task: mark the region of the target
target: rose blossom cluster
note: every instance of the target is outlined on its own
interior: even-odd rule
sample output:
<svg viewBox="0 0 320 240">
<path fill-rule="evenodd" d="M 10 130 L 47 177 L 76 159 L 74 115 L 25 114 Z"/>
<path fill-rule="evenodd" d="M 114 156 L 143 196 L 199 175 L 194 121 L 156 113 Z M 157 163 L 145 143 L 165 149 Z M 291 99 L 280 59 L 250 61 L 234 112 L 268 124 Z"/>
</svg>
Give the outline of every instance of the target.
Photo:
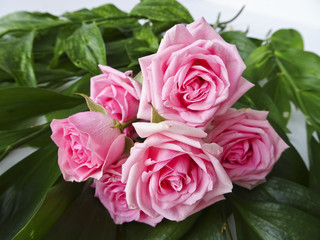
<svg viewBox="0 0 320 240">
<path fill-rule="evenodd" d="M 107 66 L 100 66 L 102 74 L 91 78 L 90 100 L 106 109 L 104 113 L 93 111 L 77 113 L 65 119 L 53 120 L 51 127 L 53 133 L 51 137 L 58 147 L 58 163 L 65 180 L 81 182 L 90 178 L 94 179 L 95 195 L 108 210 L 116 224 L 133 221 L 139 221 L 154 226 L 164 218 L 179 222 L 194 213 L 224 198 L 224 194 L 230 193 L 234 184 L 250 189 L 263 181 L 287 146 L 267 121 L 267 112 L 248 109 L 232 109 L 232 105 L 253 85 L 241 76 L 245 66 L 235 46 L 225 42 L 203 18 L 186 26 L 181 24 L 173 27 L 165 34 L 156 53 L 139 59 L 143 80 L 142 85 L 133 78 L 130 71 L 124 73 Z M 156 113 L 166 120 L 158 122 L 151 116 Z"/>
</svg>

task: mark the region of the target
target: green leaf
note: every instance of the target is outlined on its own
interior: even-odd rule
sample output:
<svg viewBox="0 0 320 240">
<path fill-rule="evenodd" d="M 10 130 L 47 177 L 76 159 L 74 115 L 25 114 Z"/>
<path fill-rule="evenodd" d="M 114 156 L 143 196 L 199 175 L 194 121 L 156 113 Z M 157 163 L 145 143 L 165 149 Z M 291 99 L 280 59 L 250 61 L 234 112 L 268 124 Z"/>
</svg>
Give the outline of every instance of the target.
<svg viewBox="0 0 320 240">
<path fill-rule="evenodd" d="M 0 161 L 11 151 L 16 148 L 36 138 L 41 135 L 49 129 L 48 125 L 46 124 L 44 125 L 36 126 L 36 127 L 18 130 L 8 131 L 0 131 Z"/>
<path fill-rule="evenodd" d="M 260 201 L 267 201 L 284 204 L 298 209 L 307 213 L 315 217 L 320 219 L 320 196 L 310 189 L 306 187 L 296 183 L 280 178 L 274 177 L 270 177 L 266 182 L 262 184 L 250 191 L 238 188 L 234 189 L 235 193 L 239 194 L 240 189 L 240 195 L 245 199 Z"/>
<path fill-rule="evenodd" d="M 273 100 L 280 112 L 282 116 L 285 120 L 286 125 L 287 124 L 290 118 L 291 114 L 291 110 L 289 94 L 290 89 L 287 83 L 283 77 L 284 76 L 278 76 L 274 79 L 270 80 L 263 86 L 263 90 L 265 90 Z"/>
<path fill-rule="evenodd" d="M 148 24 L 146 24 L 141 27 L 137 29 L 134 29 L 133 33 L 135 38 L 139 40 L 142 40 L 148 43 L 149 47 L 155 51 L 156 52 L 159 46 L 159 41 L 157 37 L 152 30 L 151 26 Z"/>
<path fill-rule="evenodd" d="M 257 48 L 255 44 L 247 37 L 245 33 L 238 31 L 229 31 L 227 32 L 223 32 L 221 35 L 222 38 L 228 43 L 236 45 L 237 48 L 241 57 L 244 59 L 252 52 Z"/>
<path fill-rule="evenodd" d="M 35 212 L 51 186 L 56 180 L 61 173 L 60 172 L 57 163 L 57 148 L 50 145 L 40 149 L 27 157 L 0 176 L 0 239 L 10 239 L 25 225 Z"/>
<path fill-rule="evenodd" d="M 276 62 L 284 77 L 291 89 L 293 97 L 292 100 L 296 106 L 300 108 L 305 115 L 308 122 L 320 133 L 320 110 L 318 106 L 320 99 L 320 87 L 319 83 L 320 79 L 320 57 L 315 54 L 295 49 L 285 49 L 287 50 L 275 51 Z"/>
<path fill-rule="evenodd" d="M 91 20 L 93 21 L 98 19 L 102 17 L 98 15 L 90 10 L 89 10 L 85 8 L 72 12 L 67 12 L 62 15 L 64 17 L 65 17 L 74 22 L 90 21 Z"/>
<path fill-rule="evenodd" d="M 174 0 L 146 0 L 141 2 L 134 7 L 131 12 L 131 15 L 147 18 L 151 20 L 168 22 L 183 23 L 192 23 L 193 19 L 188 10 L 176 1 Z"/>
<path fill-rule="evenodd" d="M 250 107 L 260 110 L 269 111 L 268 118 L 271 119 L 288 132 L 288 130 L 286 127 L 286 122 L 276 105 L 271 98 L 260 86 L 260 85 L 257 84 L 252 88 L 240 99 L 239 103 L 245 103 Z"/>
<path fill-rule="evenodd" d="M 98 68 L 98 64 L 106 65 L 106 51 L 104 42 L 99 29 L 95 23 L 90 24 L 83 24 L 78 28 L 69 36 L 63 39 L 64 47 L 65 51 L 72 62 L 78 67 L 86 70 L 93 74 L 100 74 L 100 69 Z"/>
<path fill-rule="evenodd" d="M 281 29 L 272 34 L 271 39 L 270 37 L 271 43 L 271 44 L 274 50 L 280 50 L 284 49 L 293 48 L 301 50 L 303 50 L 303 41 L 302 37 L 299 32 L 293 29 Z"/>
<path fill-rule="evenodd" d="M 196 222 L 192 227 L 185 235 L 182 239 L 199 240 L 208 239 L 215 240 L 232 239 L 232 238 L 226 217 L 224 202 L 219 202 L 203 210 L 200 216 Z"/>
<path fill-rule="evenodd" d="M 190 216 L 186 219 L 180 222 L 173 222 L 165 219 L 155 227 L 155 228 L 145 224 L 136 222 L 128 223 L 124 224 L 122 230 L 124 231 L 123 235 L 125 236 L 124 239 L 137 240 L 151 240 L 155 239 L 160 240 L 171 240 L 180 239 L 193 225 L 199 217 L 199 212 Z"/>
<path fill-rule="evenodd" d="M 106 239 L 110 240 L 115 239 L 116 235 L 116 225 L 114 224 L 107 211 L 102 205 L 97 198 L 94 197 L 94 193 L 93 189 L 89 188 L 81 194 L 74 202 L 64 213 L 56 223 L 44 237 L 43 239 L 51 240 L 62 239 L 76 239 L 83 240 L 92 239 L 97 240 L 102 239 L 100 240 Z"/>
<path fill-rule="evenodd" d="M 312 189 L 319 194 L 320 194 L 320 142 L 314 137 L 315 133 L 313 129 L 310 125 L 307 125 L 307 132 L 308 148 L 310 167 L 310 178 L 309 180 L 310 184 L 310 188 Z"/>
<path fill-rule="evenodd" d="M 15 12 L 7 15 L 1 18 L 0 19 L 0 36 L 10 31 L 18 31 L 20 30 L 25 31 L 35 29 L 43 29 L 47 28 L 61 25 L 67 23 L 67 21 L 61 20 L 56 17 L 52 15 L 47 13 L 32 12 L 18 11 L 20 12 Z"/>
<path fill-rule="evenodd" d="M 272 121 L 270 121 L 271 125 L 283 140 L 288 144 L 289 148 L 284 151 L 281 155 L 280 159 L 275 164 L 270 175 L 280 177 L 300 184 L 306 186 L 308 186 L 309 173 L 307 168 L 303 160 L 298 152 L 295 148 L 291 143 L 283 128 L 282 129 L 279 125 Z"/>
<path fill-rule="evenodd" d="M 12 76 L 15 80 L 18 85 L 23 86 L 27 86 L 34 87 L 37 85 L 33 69 L 32 56 L 32 48 L 34 37 L 35 36 L 34 32 L 30 32 L 18 38 L 5 38 L 0 40 L 0 68 Z"/>
<path fill-rule="evenodd" d="M 243 200 L 238 197 L 232 196 L 234 197 L 230 198 L 234 212 L 238 239 L 244 239 L 253 240 L 261 239 L 265 240 L 278 239 L 299 239 L 303 240 L 308 239 L 312 239 L 316 240 L 320 235 L 320 220 L 307 213 L 292 207 L 282 204 L 263 201 L 255 201 Z"/>
<path fill-rule="evenodd" d="M 13 239 L 15 240 L 36 239 L 42 239 L 51 228 L 57 221 L 66 210 L 73 202 L 80 193 L 82 184 L 76 184 L 61 182 L 62 183 L 52 188 L 46 197 L 44 201 L 39 209 L 31 219 L 21 230 Z"/>
<path fill-rule="evenodd" d="M 104 115 L 108 116 L 108 115 L 104 107 L 100 105 L 95 103 L 91 98 L 84 94 L 78 93 L 77 94 L 81 96 L 86 100 L 88 108 L 89 108 L 91 112 L 92 111 L 103 113 Z"/>
<path fill-rule="evenodd" d="M 82 103 L 82 100 L 79 98 L 71 97 L 47 90 L 36 88 L 8 88 L 6 89 L 0 89 L 0 130 L 6 130 L 11 129 L 25 121 L 38 116 L 54 111 L 61 109 L 65 109 L 70 108 Z"/>
<path fill-rule="evenodd" d="M 276 65 L 273 59 L 273 53 L 270 49 L 268 45 L 264 45 L 262 46 L 257 48 L 245 59 L 246 69 L 243 74 L 245 78 L 249 79 L 252 82 L 256 83 L 256 82 L 265 78 L 272 72 Z"/>
</svg>

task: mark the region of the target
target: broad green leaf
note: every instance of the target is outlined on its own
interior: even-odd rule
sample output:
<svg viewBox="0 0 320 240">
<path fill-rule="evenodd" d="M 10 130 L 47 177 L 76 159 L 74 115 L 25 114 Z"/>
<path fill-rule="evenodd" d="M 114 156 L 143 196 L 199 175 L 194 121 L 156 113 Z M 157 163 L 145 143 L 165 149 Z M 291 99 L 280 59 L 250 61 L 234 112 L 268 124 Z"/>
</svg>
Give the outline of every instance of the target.
<svg viewBox="0 0 320 240">
<path fill-rule="evenodd" d="M 146 0 L 141 2 L 134 7 L 131 12 L 131 15 L 147 18 L 151 20 L 160 21 L 170 22 L 183 23 L 190 23 L 194 20 L 187 9 L 175 0 Z"/>
<path fill-rule="evenodd" d="M 223 32 L 221 35 L 222 38 L 228 43 L 236 45 L 237 48 L 241 57 L 244 59 L 252 52 L 257 48 L 255 44 L 247 37 L 245 33 L 237 31 L 229 31 L 227 32 Z"/>
<path fill-rule="evenodd" d="M 20 86 L 27 86 L 34 87 L 37 85 L 33 69 L 32 56 L 32 47 L 35 34 L 34 32 L 30 32 L 20 37 L 14 38 L 4 38 L 0 39 L 0 68 L 9 74 L 15 79 L 16 83 Z"/>
<path fill-rule="evenodd" d="M 81 93 L 89 95 L 90 93 L 90 80 L 92 76 L 91 74 L 86 74 L 71 85 L 65 90 L 62 92 L 67 95 L 71 95 L 75 93 Z"/>
<path fill-rule="evenodd" d="M 99 201 L 98 199 L 94 197 L 94 189 L 89 188 L 80 195 L 73 203 L 63 214 L 60 218 L 50 230 L 44 237 L 43 239 L 51 240 L 62 239 L 76 239 L 83 240 L 92 239 L 96 240 L 115 239 L 116 235 L 116 225 L 114 224 L 107 211 Z"/>
<path fill-rule="evenodd" d="M 83 96 L 81 97 L 85 98 L 87 105 L 91 112 L 92 111 L 99 112 L 104 114 L 104 115 L 108 116 L 108 115 L 104 107 L 100 105 L 95 103 L 91 98 L 84 94 L 78 93 L 78 95 Z"/>
<path fill-rule="evenodd" d="M 5 89 L 0 89 L 0 130 L 6 130 L 11 129 L 25 121 L 38 116 L 54 111 L 61 109 L 65 109 L 73 107 L 82 103 L 82 99 L 80 98 L 71 97 L 47 90 L 42 89 L 38 88 L 9 88 Z"/>
<path fill-rule="evenodd" d="M 304 240 L 306 239 L 311 240 L 316 240 L 320 235 L 320 220 L 307 213 L 295 208 L 282 204 L 263 201 L 257 201 L 243 200 L 234 196 L 231 199 L 232 206 L 234 212 L 238 239 L 259 240 L 257 239 L 270 240 L 279 239 L 287 240 L 285 239 Z"/>
<path fill-rule="evenodd" d="M 116 5 L 110 4 L 105 4 L 91 10 L 93 12 L 99 16 L 104 18 L 106 19 L 123 18 L 128 17 L 128 15 L 127 13 L 122 11 L 115 6 Z"/>
<path fill-rule="evenodd" d="M 279 76 L 274 79 L 270 80 L 263 86 L 263 90 L 265 90 L 273 100 L 273 101 L 276 105 L 281 113 L 282 116 L 285 120 L 286 124 L 287 124 L 290 118 L 291 114 L 291 110 L 289 94 L 290 88 L 287 84 L 287 83 L 283 77 L 284 76 Z"/>
<path fill-rule="evenodd" d="M 267 201 L 284 204 L 298 209 L 307 213 L 315 217 L 320 219 L 320 196 L 310 189 L 306 187 L 296 183 L 281 178 L 275 177 L 270 177 L 266 182 L 258 186 L 251 191 L 241 188 L 234 188 L 234 193 L 239 194 L 245 199 L 260 201 Z"/>
<path fill-rule="evenodd" d="M 148 43 L 149 47 L 152 49 L 154 49 L 155 53 L 157 50 L 159 45 L 159 41 L 157 37 L 152 30 L 151 26 L 149 24 L 145 24 L 140 28 L 134 30 L 133 33 L 135 38 L 139 40 L 142 40 Z"/>
<path fill-rule="evenodd" d="M 76 184 L 61 182 L 59 185 L 55 186 L 50 190 L 42 204 L 39 209 L 31 219 L 21 230 L 13 239 L 15 240 L 36 239 L 42 239 L 51 228 L 66 210 L 73 202 L 76 198 L 81 192 L 81 184 Z"/>
<path fill-rule="evenodd" d="M 48 131 L 49 127 L 46 123 L 45 125 L 36 126 L 36 127 L 18 130 L 6 131 L 0 131 L 0 161 L 11 151 L 16 148 L 36 138 L 41 135 L 46 131 Z"/>
<path fill-rule="evenodd" d="M 69 36 L 63 39 L 64 49 L 71 61 L 78 67 L 86 70 L 93 74 L 100 74 L 100 69 L 98 68 L 98 64 L 106 65 L 106 52 L 105 45 L 103 40 L 99 29 L 95 23 L 89 24 L 83 24 L 78 28 Z"/>
<path fill-rule="evenodd" d="M 276 105 L 268 94 L 261 88 L 259 84 L 257 84 L 252 88 L 240 99 L 239 103 L 243 103 L 248 105 L 250 107 L 260 110 L 269 111 L 268 118 L 271 119 L 284 129 L 288 131 L 286 127 L 286 122 Z"/>
<path fill-rule="evenodd" d="M 0 36 L 10 31 L 16 31 L 23 30 L 23 31 L 35 29 L 35 30 L 48 28 L 60 25 L 67 23 L 67 21 L 61 20 L 58 18 L 52 15 L 47 13 L 31 12 L 19 11 L 20 12 L 15 12 L 7 15 L 1 18 L 0 19 Z"/>
<path fill-rule="evenodd" d="M 124 224 L 122 231 L 123 230 L 124 239 L 137 240 L 151 240 L 155 239 L 160 240 L 174 240 L 182 238 L 187 232 L 195 223 L 199 217 L 199 212 L 190 216 L 186 219 L 180 222 L 175 222 L 164 219 L 156 227 L 152 227 L 148 225 L 141 223 L 136 222 L 128 223 Z"/>
<path fill-rule="evenodd" d="M 284 151 L 281 155 L 280 159 L 276 163 L 273 168 L 270 175 L 280 177 L 300 184 L 306 186 L 308 186 L 309 173 L 307 168 L 303 160 L 298 152 L 292 144 L 283 129 L 279 125 L 272 121 L 269 121 L 275 130 L 284 141 L 288 144 L 289 148 Z"/>
<path fill-rule="evenodd" d="M 192 227 L 185 235 L 182 239 L 199 240 L 209 239 L 212 240 L 228 240 L 232 239 L 226 216 L 224 204 L 226 202 L 218 202 L 207 208 L 203 210 L 200 216 L 196 222 Z"/>
<path fill-rule="evenodd" d="M 268 45 L 263 45 L 263 46 L 256 48 L 245 60 L 246 68 L 243 74 L 246 78 L 255 83 L 267 77 L 272 72 L 276 65 L 273 59 L 273 54 Z"/>
<path fill-rule="evenodd" d="M 60 172 L 57 163 L 57 148 L 52 145 L 49 145 L 40 149 L 27 157 L 0 176 L 0 239 L 11 239 L 29 220 L 35 212 L 51 186 L 57 179 L 61 173 Z"/>
<path fill-rule="evenodd" d="M 319 194 L 320 194 L 320 145 L 319 141 L 315 139 L 313 128 L 309 125 L 307 125 L 307 129 L 308 147 L 309 158 L 310 166 L 310 180 L 309 178 L 310 188 L 312 189 Z"/>
<path fill-rule="evenodd" d="M 126 47 L 126 45 L 133 39 L 123 39 L 121 40 L 109 42 L 106 43 L 106 49 L 108 53 L 107 58 L 108 65 L 110 66 L 118 69 L 122 67 L 127 67 L 130 63 L 130 59 L 127 52 Z"/>
<path fill-rule="evenodd" d="M 272 47 L 274 50 L 278 50 L 292 48 L 303 50 L 303 41 L 302 37 L 299 32 L 293 29 L 281 29 L 272 34 L 271 39 L 270 37 Z"/>
<path fill-rule="evenodd" d="M 64 17 L 65 17 L 70 20 L 74 22 L 90 21 L 91 20 L 93 21 L 98 19 L 102 17 L 98 15 L 92 11 L 88 9 L 84 8 L 73 12 L 67 12 L 62 15 Z"/>
<path fill-rule="evenodd" d="M 277 64 L 289 86 L 290 86 L 294 97 L 292 100 L 302 111 L 305 114 L 307 121 L 310 121 L 310 123 L 316 130 L 320 132 L 320 110 L 318 106 L 320 99 L 320 89 L 319 85 L 320 77 L 320 57 L 315 54 L 295 49 L 285 49 L 287 50 L 275 51 L 276 61 Z"/>
</svg>

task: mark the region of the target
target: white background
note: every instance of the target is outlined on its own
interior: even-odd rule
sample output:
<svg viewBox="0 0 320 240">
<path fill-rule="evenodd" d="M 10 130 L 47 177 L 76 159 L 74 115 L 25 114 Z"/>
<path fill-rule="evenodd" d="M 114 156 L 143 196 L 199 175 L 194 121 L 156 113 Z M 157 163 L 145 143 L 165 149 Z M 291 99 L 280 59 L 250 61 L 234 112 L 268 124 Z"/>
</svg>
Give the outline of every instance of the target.
<svg viewBox="0 0 320 240">
<path fill-rule="evenodd" d="M 314 0 L 249 0 L 179 0 L 190 12 L 194 19 L 198 19 L 203 15 L 209 23 L 214 23 L 219 12 L 222 12 L 221 21 L 225 21 L 231 19 L 240 9 L 244 5 L 246 5 L 245 9 L 241 15 L 230 25 L 231 28 L 244 31 L 249 29 L 249 37 L 265 38 L 269 31 L 275 31 L 281 28 L 296 28 L 303 36 L 306 50 L 316 52 L 319 56 L 320 52 L 320 0 Z M 38 0 L 0 0 L 0 16 L 19 10 L 49 12 L 55 15 L 59 15 L 67 11 L 73 11 L 82 8 L 93 8 L 108 3 L 112 3 L 122 10 L 128 12 L 140 1 L 136 0 L 111 0 L 107 1 L 99 0 L 56 0 L 52 1 Z M 289 129 L 293 129 L 293 133 L 290 137 L 293 143 L 298 149 L 304 159 L 307 159 L 306 144 L 306 137 L 304 129 L 304 122 L 303 115 L 298 112 L 294 112 L 292 120 L 289 124 Z M 9 155 L 5 161 L 0 162 L 0 175 L 10 166 L 19 160 L 15 152 Z M 29 153 L 32 149 L 23 149 L 19 153 Z"/>
</svg>

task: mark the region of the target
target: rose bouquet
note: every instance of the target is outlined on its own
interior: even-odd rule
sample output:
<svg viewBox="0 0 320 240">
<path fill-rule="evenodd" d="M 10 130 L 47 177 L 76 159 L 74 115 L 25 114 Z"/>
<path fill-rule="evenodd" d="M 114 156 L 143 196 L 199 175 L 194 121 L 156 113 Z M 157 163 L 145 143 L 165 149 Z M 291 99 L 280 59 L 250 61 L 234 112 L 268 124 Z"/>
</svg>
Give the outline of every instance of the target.
<svg viewBox="0 0 320 240">
<path fill-rule="evenodd" d="M 76 239 L 234 239 L 316 239 L 320 236 L 319 155 L 320 114 L 317 107 L 320 58 L 314 54 L 303 51 L 301 35 L 293 30 L 280 30 L 264 41 L 247 37 L 245 33 L 225 30 L 225 24 L 218 21 L 214 27 L 203 18 L 194 21 L 186 9 L 177 2 L 147 0 L 140 3 L 128 14 L 109 4 L 91 10 L 85 9 L 65 14 L 60 18 L 48 14 L 20 12 L 3 17 L 0 21 L 0 46 L 7 60 L 0 59 L 0 74 L 3 78 L 0 101 L 3 117 L 0 121 L 4 129 L 0 138 L 1 160 L 13 149 L 27 144 L 38 149 L 0 176 L 1 223 L 5 226 L 0 230 L 1 239 Z M 310 166 L 308 170 L 286 135 L 291 106 L 290 102 L 301 109 L 307 119 L 307 125 Z M 36 123 L 33 117 L 46 116 L 43 124 Z M 305 60 L 300 65 L 297 58 Z M 18 46 L 9 52 L 10 46 Z M 138 19 L 147 19 L 142 24 Z"/>
</svg>

